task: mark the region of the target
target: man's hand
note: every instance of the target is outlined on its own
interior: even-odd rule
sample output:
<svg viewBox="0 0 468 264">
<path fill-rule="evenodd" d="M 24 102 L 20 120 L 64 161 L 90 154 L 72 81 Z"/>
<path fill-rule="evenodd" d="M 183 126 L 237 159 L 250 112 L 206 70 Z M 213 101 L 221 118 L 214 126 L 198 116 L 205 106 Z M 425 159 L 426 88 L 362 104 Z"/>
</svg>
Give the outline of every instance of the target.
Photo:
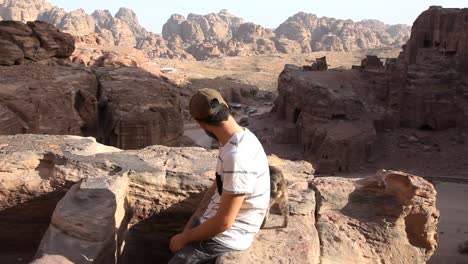
<svg viewBox="0 0 468 264">
<path fill-rule="evenodd" d="M 185 239 L 183 234 L 178 234 L 174 236 L 173 236 L 170 241 L 170 250 L 173 252 L 171 253 L 175 253 L 179 251 L 185 247 L 187 243 Z"/>
</svg>

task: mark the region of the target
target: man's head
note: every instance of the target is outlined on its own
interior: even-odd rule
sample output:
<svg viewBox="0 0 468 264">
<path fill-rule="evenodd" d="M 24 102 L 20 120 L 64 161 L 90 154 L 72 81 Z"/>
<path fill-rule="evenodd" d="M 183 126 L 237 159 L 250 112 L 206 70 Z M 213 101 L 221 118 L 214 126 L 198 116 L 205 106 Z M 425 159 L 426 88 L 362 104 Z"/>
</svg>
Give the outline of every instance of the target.
<svg viewBox="0 0 468 264">
<path fill-rule="evenodd" d="M 200 125 L 211 138 L 217 139 L 213 133 L 213 127 L 217 127 L 221 126 L 222 122 L 227 121 L 230 115 L 229 108 L 227 104 L 219 92 L 213 89 L 205 88 L 198 91 L 191 99 L 189 105 L 189 110 L 191 115 Z"/>
</svg>

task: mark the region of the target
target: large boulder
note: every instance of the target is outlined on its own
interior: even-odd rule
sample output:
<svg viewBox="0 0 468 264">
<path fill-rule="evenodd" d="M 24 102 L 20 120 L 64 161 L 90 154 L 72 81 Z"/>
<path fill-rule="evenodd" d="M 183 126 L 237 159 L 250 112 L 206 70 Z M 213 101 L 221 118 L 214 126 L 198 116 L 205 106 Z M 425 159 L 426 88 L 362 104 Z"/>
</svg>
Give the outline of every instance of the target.
<svg viewBox="0 0 468 264">
<path fill-rule="evenodd" d="M 24 60 L 39 61 L 55 58 L 68 58 L 73 52 L 75 48 L 73 36 L 60 32 L 52 25 L 41 21 L 29 22 L 25 24 L 15 21 L 0 21 L 0 36 L 3 44 L 0 48 L 0 53 L 6 55 L 0 61 L 1 65 L 7 65 L 22 64 Z"/>
<path fill-rule="evenodd" d="M 183 117 L 177 89 L 173 84 L 164 79 L 138 68 L 96 68 L 96 72 L 100 84 L 99 107 L 99 122 L 98 141 L 125 149 L 136 149 L 157 144 L 167 144 L 178 139 L 183 133 Z"/>
<path fill-rule="evenodd" d="M 99 161 L 93 156 L 97 153 L 115 152 L 120 150 L 115 148 L 97 144 L 94 139 L 65 136 L 17 135 L 13 136 L 2 136 L 0 140 L 0 165 L 2 169 L 0 173 L 0 238 L 5 241 L 2 250 L 2 254 L 12 252 L 24 253 L 31 260 L 50 222 L 52 214 L 57 204 L 71 186 L 82 179 L 101 175 L 116 168 L 111 162 Z M 96 162 L 96 166 L 89 166 L 84 164 L 93 164 L 93 158 Z M 81 159 L 86 159 L 89 154 L 89 161 L 82 163 Z M 80 159 L 70 159 L 75 155 L 79 155 Z"/>
<path fill-rule="evenodd" d="M 390 171 L 382 171 L 375 176 L 363 179 L 319 178 L 314 180 L 314 187 L 317 199 L 316 224 L 321 243 L 320 258 L 322 263 L 396 263 L 426 263 L 437 247 L 437 225 L 439 217 L 439 213 L 435 205 L 436 192 L 432 184 L 421 178 L 400 172 Z"/>
<path fill-rule="evenodd" d="M 66 261 L 57 261 L 61 263 L 85 263 L 89 262 L 100 263 L 116 263 L 118 257 L 116 253 L 120 251 L 123 242 L 127 224 L 130 219 L 127 212 L 128 208 L 127 195 L 129 180 L 126 174 L 119 177 L 99 177 L 87 179 L 71 188 L 64 197 L 57 205 L 51 220 L 51 225 L 44 236 L 36 254 L 37 261 L 31 262 L 35 264 L 53 262 L 57 255 L 64 257 Z"/>
</svg>

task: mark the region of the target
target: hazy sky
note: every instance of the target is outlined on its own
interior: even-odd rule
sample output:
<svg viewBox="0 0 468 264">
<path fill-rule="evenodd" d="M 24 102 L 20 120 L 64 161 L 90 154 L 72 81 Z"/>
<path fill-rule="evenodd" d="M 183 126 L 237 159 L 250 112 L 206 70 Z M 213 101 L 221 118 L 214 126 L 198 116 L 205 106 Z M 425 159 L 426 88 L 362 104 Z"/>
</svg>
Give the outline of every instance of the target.
<svg viewBox="0 0 468 264">
<path fill-rule="evenodd" d="M 420 13 L 432 5 L 440 5 L 444 7 L 468 7 L 468 0 L 364 0 L 324 0 L 320 1 L 310 0 L 232 0 L 228 1 L 223 0 L 121 0 L 48 0 L 53 4 L 69 11 L 82 8 L 91 13 L 97 9 L 108 9 L 113 15 L 121 7 L 127 7 L 133 9 L 144 27 L 156 33 L 161 33 L 163 25 L 172 14 L 177 13 L 186 16 L 190 13 L 203 14 L 214 12 L 218 12 L 223 9 L 228 9 L 231 13 L 266 27 L 275 28 L 289 17 L 300 11 L 311 13 L 321 16 L 333 17 L 343 19 L 351 19 L 356 21 L 364 19 L 377 19 L 389 24 L 396 24 L 401 23 L 411 25 Z"/>
</svg>

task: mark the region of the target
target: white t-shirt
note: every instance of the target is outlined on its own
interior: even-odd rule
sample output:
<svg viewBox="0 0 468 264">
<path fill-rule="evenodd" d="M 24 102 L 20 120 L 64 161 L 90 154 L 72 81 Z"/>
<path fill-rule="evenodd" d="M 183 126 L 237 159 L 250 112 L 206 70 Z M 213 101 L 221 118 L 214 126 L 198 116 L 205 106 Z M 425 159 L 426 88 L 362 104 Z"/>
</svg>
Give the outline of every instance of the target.
<svg viewBox="0 0 468 264">
<path fill-rule="evenodd" d="M 245 194 L 246 196 L 233 225 L 230 229 L 212 238 L 217 242 L 227 247 L 237 250 L 244 250 L 250 247 L 253 241 L 255 235 L 259 230 L 265 216 L 270 197 L 270 177 L 267 157 L 261 144 L 255 135 L 244 127 L 244 130 L 237 133 L 220 149 L 216 170 L 222 181 L 222 192 L 234 194 Z M 217 189 L 215 193 L 212 197 L 210 203 L 201 220 L 203 222 L 215 215 L 219 208 L 220 196 Z"/>
</svg>

